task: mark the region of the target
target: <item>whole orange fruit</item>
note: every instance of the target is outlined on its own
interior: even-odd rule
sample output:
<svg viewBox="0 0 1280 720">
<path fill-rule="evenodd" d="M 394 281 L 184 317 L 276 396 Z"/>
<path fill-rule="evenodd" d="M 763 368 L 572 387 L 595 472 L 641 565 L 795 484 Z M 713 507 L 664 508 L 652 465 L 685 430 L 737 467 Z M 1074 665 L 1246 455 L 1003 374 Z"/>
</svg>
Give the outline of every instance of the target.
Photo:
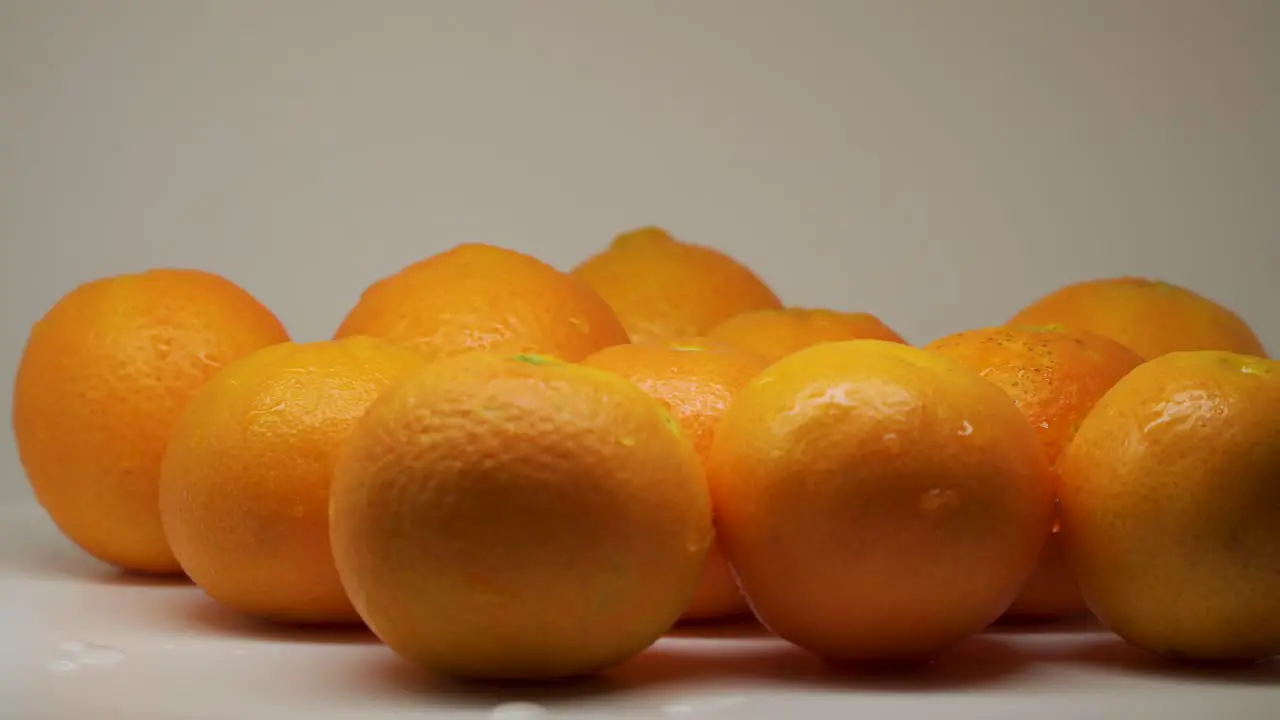
<svg viewBox="0 0 1280 720">
<path fill-rule="evenodd" d="M 289 339 L 279 320 L 246 291 L 223 277 L 195 270 L 159 269 L 95 280 L 79 286 L 61 298 L 32 328 L 20 361 L 14 387 L 12 421 L 19 456 L 35 496 L 64 535 L 94 557 L 124 569 L 148 573 L 177 573 L 180 569 L 165 540 L 156 503 L 160 463 L 173 426 L 192 395 L 223 366 L 260 347 Z"/>
<path fill-rule="evenodd" d="M 705 463 L 718 424 L 737 391 L 764 368 L 766 363 L 756 357 L 735 352 L 638 345 L 622 345 L 605 349 L 585 359 L 582 364 L 613 372 L 629 380 L 665 405 L 693 443 L 700 458 Z M 748 613 L 749 609 L 717 544 L 712 543 L 702 577 L 683 618 L 693 620 L 727 617 Z"/>
<path fill-rule="evenodd" d="M 1280 362 L 1218 351 L 1190 351 L 1166 354 L 1135 369 L 1108 391 L 1087 417 L 1060 462 L 1062 534 L 1067 557 L 1090 609 L 1112 630 L 1133 645 L 1170 657 L 1197 660 L 1249 660 L 1280 654 L 1280 469 Z"/>
<path fill-rule="evenodd" d="M 829 310 L 790 307 L 781 309 L 773 308 L 750 311 L 736 315 L 718 324 L 708 332 L 708 337 L 774 361 L 801 349 L 818 343 L 857 339 L 875 339 L 904 343 L 904 339 L 875 316 L 867 313 L 854 313 Z"/>
<path fill-rule="evenodd" d="M 328 491 L 341 445 L 372 400 L 402 374 L 427 363 L 418 352 L 382 339 L 352 337 L 341 340 L 298 344 L 286 343 L 264 348 L 229 365 L 198 392 L 175 427 L 161 470 L 159 505 L 165 533 L 177 559 L 190 578 L 213 599 L 234 610 L 272 620 L 294 623 L 359 622 L 334 569 L 328 534 Z"/>
<path fill-rule="evenodd" d="M 1038 434 L 1050 465 L 1056 466 L 1059 456 L 1095 403 L 1108 389 L 1143 361 L 1131 349 L 1103 336 L 1056 327 L 1030 328 L 1003 326 L 970 330 L 939 338 L 925 347 L 979 373 L 1008 393 Z M 1006 614 L 1032 618 L 1054 618 L 1088 611 L 1063 558 L 1059 535 L 1055 532 L 1044 549 L 1040 564 Z"/>
<path fill-rule="evenodd" d="M 856 340 L 810 346 L 773 364 L 741 389 L 718 428 L 707 467 L 720 543 L 759 619 L 783 638 L 826 658 L 907 662 L 931 658 L 995 620 L 1011 602 L 1035 566 L 1054 519 L 1054 491 L 1051 472 L 1033 430 L 1006 395 L 976 373 L 931 352 L 888 341 Z"/>
<path fill-rule="evenodd" d="M 627 380 L 602 370 L 535 357 L 475 352 L 443 360 L 408 375 L 374 402 L 345 445 L 335 475 L 330 508 L 332 544 L 339 573 L 357 610 L 372 630 L 396 652 L 438 673 L 467 677 L 531 679 L 584 675 L 611 666 L 645 649 L 679 618 L 694 592 L 713 535 L 708 492 L 696 451 L 663 406 Z"/>
<path fill-rule="evenodd" d="M 1171 352 L 1182 350 L 1223 350 L 1258 356 L 1266 356 L 1261 343 L 1248 325 L 1233 311 L 1186 288 L 1165 282 L 1135 276 L 1092 280 L 1065 286 L 1036 300 L 1020 311 L 1008 323 L 1012 325 L 1038 326 L 1056 324 L 1107 336 L 1131 348 L 1146 360 Z"/>
<path fill-rule="evenodd" d="M 589 286 L 533 257 L 510 250 L 481 244 L 462 244 L 448 251 L 429 257 L 369 286 L 341 324 L 334 336 L 371 335 L 414 346 L 432 359 L 475 349 L 490 349 L 496 352 L 545 354 L 574 362 L 603 347 L 629 342 L 625 332 L 609 306 Z"/>
<path fill-rule="evenodd" d="M 572 270 L 572 274 L 592 286 L 614 309 L 634 343 L 657 338 L 703 335 L 715 325 L 732 316 L 752 309 L 781 307 L 781 301 L 756 274 L 733 258 L 715 249 L 677 240 L 661 228 L 645 227 L 619 235 L 605 250 L 587 259 Z"/>
</svg>

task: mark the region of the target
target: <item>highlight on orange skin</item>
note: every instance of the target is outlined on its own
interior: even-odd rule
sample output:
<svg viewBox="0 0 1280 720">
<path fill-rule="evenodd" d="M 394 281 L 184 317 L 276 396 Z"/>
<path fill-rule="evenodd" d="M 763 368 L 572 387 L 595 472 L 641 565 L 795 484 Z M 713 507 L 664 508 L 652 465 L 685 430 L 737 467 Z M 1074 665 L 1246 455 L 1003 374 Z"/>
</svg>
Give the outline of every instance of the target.
<svg viewBox="0 0 1280 720">
<path fill-rule="evenodd" d="M 809 346 L 820 343 L 859 339 L 876 339 L 906 344 L 905 339 L 877 317 L 868 313 L 794 307 L 753 310 L 739 314 L 720 323 L 707 333 L 709 339 L 722 342 L 762 357 L 771 362 Z"/>
</svg>

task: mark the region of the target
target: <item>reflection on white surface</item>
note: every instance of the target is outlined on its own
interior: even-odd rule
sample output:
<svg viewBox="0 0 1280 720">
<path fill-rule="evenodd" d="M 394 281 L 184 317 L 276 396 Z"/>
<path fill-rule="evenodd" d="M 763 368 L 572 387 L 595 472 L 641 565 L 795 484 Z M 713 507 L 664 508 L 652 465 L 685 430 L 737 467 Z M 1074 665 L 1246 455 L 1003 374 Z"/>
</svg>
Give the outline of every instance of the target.
<svg viewBox="0 0 1280 720">
<path fill-rule="evenodd" d="M 507 702 L 496 706 L 491 713 L 494 720 L 526 720 L 547 716 L 547 709 L 541 705 L 529 702 Z"/>
<path fill-rule="evenodd" d="M 745 695 L 735 694 L 722 694 L 708 697 L 697 698 L 686 701 L 668 704 L 662 709 L 666 714 L 676 716 L 704 715 L 719 712 L 743 703 L 746 699 Z"/>
<path fill-rule="evenodd" d="M 101 667 L 116 665 L 125 659 L 125 653 L 114 647 L 78 641 L 62 643 L 56 658 L 49 663 L 50 669 L 56 672 L 70 672 L 85 666 L 97 666 Z"/>
</svg>

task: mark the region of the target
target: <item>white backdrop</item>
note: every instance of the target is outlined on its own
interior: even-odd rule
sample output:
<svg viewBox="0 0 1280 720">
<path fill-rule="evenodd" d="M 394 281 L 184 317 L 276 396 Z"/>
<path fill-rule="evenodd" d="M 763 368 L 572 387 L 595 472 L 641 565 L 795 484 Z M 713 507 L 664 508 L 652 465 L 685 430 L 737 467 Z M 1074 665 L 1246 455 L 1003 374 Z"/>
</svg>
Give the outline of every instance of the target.
<svg viewBox="0 0 1280 720">
<path fill-rule="evenodd" d="M 1280 2 L 1190 0 L 614 0 L 348 0 L 0 0 L 0 401 L 8 414 L 11 379 L 29 326 L 61 295 L 88 278 L 158 266 L 196 266 L 225 273 L 275 309 L 298 340 L 326 338 L 368 281 L 461 241 L 485 241 L 529 251 L 565 269 L 631 226 L 659 223 L 683 238 L 722 247 L 756 268 L 788 303 L 874 311 L 915 343 L 966 327 L 1000 323 L 1023 303 L 1060 284 L 1097 275 L 1148 274 L 1188 285 L 1240 311 L 1274 353 L 1280 351 Z M 0 500 L 29 498 L 10 438 L 0 444 Z"/>
</svg>

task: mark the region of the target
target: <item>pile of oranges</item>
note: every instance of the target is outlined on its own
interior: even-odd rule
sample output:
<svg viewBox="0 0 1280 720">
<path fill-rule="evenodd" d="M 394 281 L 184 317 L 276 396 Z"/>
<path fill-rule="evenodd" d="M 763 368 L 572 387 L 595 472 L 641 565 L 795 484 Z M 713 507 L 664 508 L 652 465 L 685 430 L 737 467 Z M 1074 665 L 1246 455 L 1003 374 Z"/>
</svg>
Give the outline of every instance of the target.
<svg viewBox="0 0 1280 720">
<path fill-rule="evenodd" d="M 1091 280 L 1050 292 L 999 326 L 965 330 L 916 348 L 872 314 L 786 306 L 754 272 L 723 253 L 646 228 L 627 233 L 568 273 L 516 251 L 468 243 L 416 263 L 370 285 L 327 341 L 294 343 L 271 311 L 229 280 L 206 272 L 164 269 L 97 280 L 70 291 L 33 327 L 17 373 L 12 416 L 20 458 L 37 498 L 59 529 L 88 553 L 130 572 L 185 575 L 218 603 L 242 613 L 293 625 L 364 624 L 398 653 L 438 673 L 471 678 L 550 679 L 598 672 L 641 652 L 677 623 L 753 616 L 782 638 L 830 660 L 927 661 L 996 621 L 1052 619 L 1091 612 L 1129 643 L 1167 657 L 1206 661 L 1254 660 L 1280 652 L 1280 369 L 1238 315 L 1189 289 L 1135 277 Z"/>
</svg>

